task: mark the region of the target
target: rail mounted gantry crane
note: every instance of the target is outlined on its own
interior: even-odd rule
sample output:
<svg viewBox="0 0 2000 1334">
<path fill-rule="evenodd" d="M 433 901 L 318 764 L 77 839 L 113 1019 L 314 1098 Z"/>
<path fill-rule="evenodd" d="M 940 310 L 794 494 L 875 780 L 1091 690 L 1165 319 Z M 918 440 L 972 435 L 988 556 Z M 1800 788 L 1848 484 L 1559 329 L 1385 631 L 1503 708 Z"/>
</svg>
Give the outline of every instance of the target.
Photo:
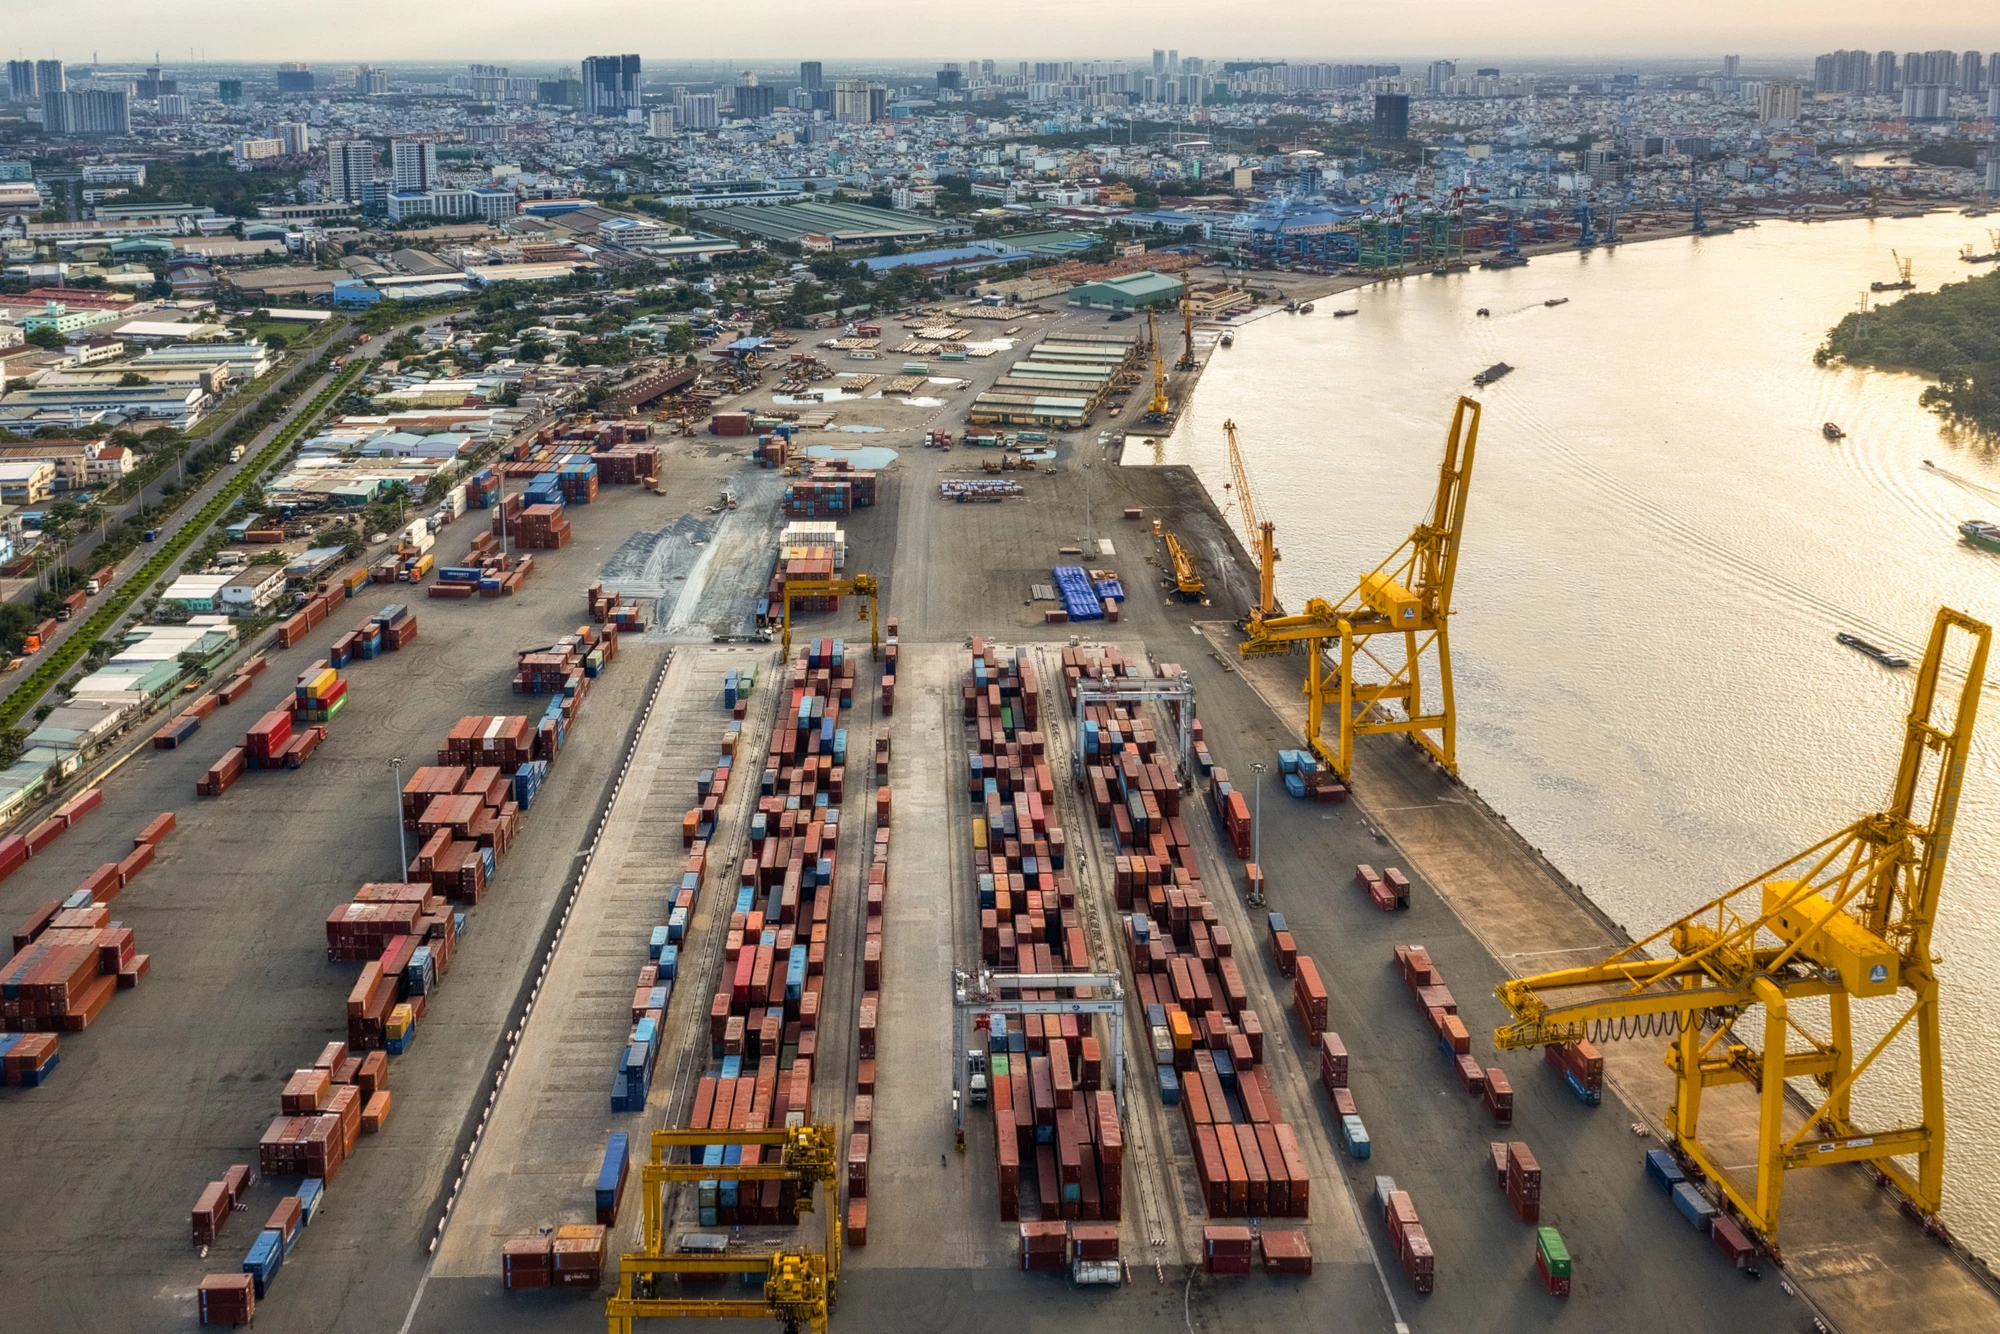
<svg viewBox="0 0 2000 1334">
<path fill-rule="evenodd" d="M 1354 737 L 1374 733 L 1405 733 L 1450 773 L 1456 773 L 1454 696 L 1450 662 L 1448 622 L 1481 412 L 1477 399 L 1458 398 L 1440 467 L 1436 494 L 1428 517 L 1396 551 L 1362 579 L 1337 607 L 1314 597 L 1298 615 L 1268 616 L 1250 628 L 1238 651 L 1245 657 L 1285 651 L 1293 642 L 1307 644 L 1307 744 L 1344 781 L 1350 780 Z M 1437 712 L 1426 711 L 1424 661 L 1429 660 L 1440 696 Z M 1381 635 L 1402 638 L 1400 661 L 1377 653 L 1372 642 Z M 1339 732 L 1331 749 L 1322 738 L 1325 709 L 1334 706 Z M 1372 679 L 1357 680 L 1357 663 L 1367 666 Z M 1338 661 L 1329 665 L 1327 650 L 1337 644 Z M 1384 705 L 1398 706 L 1400 717 L 1383 709 Z"/>
<path fill-rule="evenodd" d="M 621 1255 L 618 1292 L 606 1304 L 608 1334 L 633 1334 L 633 1320 L 657 1318 L 774 1318 L 791 1334 L 801 1330 L 825 1334 L 829 1309 L 837 1296 L 842 1238 L 836 1170 L 838 1135 L 833 1126 L 813 1125 L 754 1131 L 667 1129 L 653 1131 L 650 1161 L 641 1167 L 644 1213 L 642 1251 Z M 817 1207 L 826 1219 L 822 1252 L 668 1252 L 666 1245 L 666 1194 L 670 1184 L 718 1179 L 791 1182 L 797 1189 L 795 1208 L 800 1218 Z M 686 1274 L 766 1274 L 760 1297 L 720 1298 L 661 1295 L 660 1279 Z M 716 1166 L 698 1162 L 671 1162 L 668 1157 L 676 1147 L 694 1150 L 716 1145 L 779 1149 L 779 1161 Z M 824 1196 L 816 1207 L 812 1196 L 816 1185 Z"/>
<path fill-rule="evenodd" d="M 857 620 L 867 620 L 871 628 L 871 659 L 880 659 L 880 641 L 878 617 L 879 590 L 877 580 L 871 575 L 863 574 L 847 579 L 813 580 L 786 580 L 783 599 L 782 623 L 783 627 L 782 643 L 785 660 L 790 661 L 792 642 L 792 607 L 794 599 L 821 596 L 835 597 L 852 596 L 864 598 L 867 604 L 857 615 Z"/>
<path fill-rule="evenodd" d="M 1245 464 L 1240 450 L 1236 426 L 1232 419 L 1224 422 L 1236 499 L 1241 511 L 1246 539 L 1256 560 L 1259 583 L 1257 602 L 1250 610 L 1242 626 L 1250 635 L 1242 650 L 1248 657 L 1291 652 L 1292 643 L 1273 641 L 1257 632 L 1278 610 L 1275 595 L 1275 565 L 1282 558 L 1275 545 L 1275 523 L 1260 517 L 1256 509 Z"/>
<path fill-rule="evenodd" d="M 1671 1144 L 1722 1191 L 1733 1210 L 1775 1251 L 1785 1172 L 1852 1161 L 1873 1164 L 1939 1229 L 1945 1133 L 1939 994 L 1931 941 L 1991 637 L 1990 627 L 1949 608 L 1939 609 L 1917 682 L 1887 809 L 1868 815 L 1596 965 L 1516 979 L 1496 989 L 1514 1019 L 1493 1036 L 1502 1049 L 1631 1036 L 1671 1036 L 1665 1062 L 1674 1073 L 1677 1093 L 1664 1118 Z M 1918 1066 L 1918 1123 L 1883 1129 L 1857 1125 L 1852 1112 L 1853 1090 L 1891 1043 L 1914 1023 Z M 1736 1175 L 1742 1150 L 1721 1151 L 1700 1137 L 1703 1091 L 1726 1084 L 1748 1084 L 1759 1092 L 1759 1127 L 1753 1181 Z M 1789 1131 L 1784 1118 L 1786 1080 L 1812 1080 L 1812 1111 Z M 1880 998 L 1895 1003 L 1864 1026 L 1882 1036 L 1863 1051 L 1854 1034 L 1853 1001 Z M 1946 656 L 1965 677 L 1954 704 L 1938 699 Z M 1807 1030 L 1809 1012 L 1826 1016 L 1825 1037 Z M 1746 1039 L 1757 1036 L 1755 1009 L 1761 1007 L 1761 1051 Z M 1915 1159 L 1913 1174 L 1895 1159 Z"/>
</svg>

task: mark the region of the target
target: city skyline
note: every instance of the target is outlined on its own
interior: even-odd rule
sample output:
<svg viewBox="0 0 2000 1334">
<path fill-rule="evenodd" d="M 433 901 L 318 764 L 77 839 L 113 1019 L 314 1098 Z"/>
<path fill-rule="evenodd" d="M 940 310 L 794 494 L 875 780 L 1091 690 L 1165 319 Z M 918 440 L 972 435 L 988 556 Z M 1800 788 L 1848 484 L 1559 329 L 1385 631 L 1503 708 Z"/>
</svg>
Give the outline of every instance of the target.
<svg viewBox="0 0 2000 1334">
<path fill-rule="evenodd" d="M 73 13 L 38 6 L 15 18 L 9 55 L 123 63 L 186 51 L 190 31 L 231 43 L 196 47 L 209 62 L 292 60 L 308 53 L 321 62 L 446 60 L 475 50 L 492 59 L 552 59 L 551 50 L 634 49 L 648 60 L 953 59 L 973 51 L 1009 58 L 1054 50 L 1103 55 L 1167 44 L 1220 56 L 1404 56 L 1441 51 L 1465 58 L 1682 60 L 1728 49 L 1754 59 L 1810 57 L 1816 50 L 1853 44 L 1905 48 L 1960 43 L 2000 46 L 2000 15 L 1979 0 L 1932 0 L 1919 16 L 1884 22 L 1879 6 L 1780 0 L 1747 6 L 1707 0 L 1616 21 L 1573 0 L 1539 0 L 1502 11 L 1458 2 L 1374 19 L 1289 2 L 1256 6 L 1255 37 L 1245 46 L 1245 6 L 1126 0 L 1017 0 L 911 26 L 904 11 L 885 0 L 857 0 L 837 7 L 771 0 L 748 17 L 738 10 L 677 10 L 671 23 L 637 0 L 570 0 L 557 13 L 529 0 L 455 0 L 414 8 L 381 0 L 358 0 L 338 10 L 297 11 L 278 30 L 246 32 L 234 7 L 221 0 L 184 0 L 170 7 L 134 0 L 105 0 L 82 26 Z M 1024 40 L 1023 32 L 1061 34 L 1041 43 Z"/>
</svg>

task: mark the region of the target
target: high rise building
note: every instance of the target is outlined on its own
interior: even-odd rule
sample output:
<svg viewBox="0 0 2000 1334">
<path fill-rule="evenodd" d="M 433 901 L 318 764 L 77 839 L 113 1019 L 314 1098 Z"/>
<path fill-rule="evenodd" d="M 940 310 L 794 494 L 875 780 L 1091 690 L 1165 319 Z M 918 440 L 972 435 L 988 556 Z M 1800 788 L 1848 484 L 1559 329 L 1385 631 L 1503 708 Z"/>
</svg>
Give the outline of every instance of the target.
<svg viewBox="0 0 2000 1334">
<path fill-rule="evenodd" d="M 89 89 L 43 93 L 44 128 L 47 133 L 77 136 L 121 136 L 130 134 L 129 95 L 125 89 L 111 90 Z"/>
<path fill-rule="evenodd" d="M 678 111 L 681 125 L 690 130 L 711 130 L 719 127 L 719 114 L 718 99 L 715 94 L 683 94 L 679 100 Z"/>
<path fill-rule="evenodd" d="M 218 85 L 218 100 L 224 105 L 233 106 L 238 105 L 242 102 L 243 90 L 243 84 L 241 80 L 219 80 Z"/>
<path fill-rule="evenodd" d="M 753 119 L 766 117 L 774 114 L 776 108 L 775 89 L 769 86 L 756 84 L 754 75 L 749 75 L 746 82 L 740 83 L 734 88 L 734 99 L 735 115 L 740 118 Z"/>
<path fill-rule="evenodd" d="M 582 76 L 585 113 L 592 116 L 622 118 L 630 111 L 642 105 L 640 90 L 641 59 L 637 54 L 585 58 Z"/>
<path fill-rule="evenodd" d="M 373 142 L 362 140 L 334 140 L 326 144 L 329 167 L 329 195 L 333 200 L 359 202 L 363 197 L 363 186 L 374 181 L 378 152 Z"/>
<path fill-rule="evenodd" d="M 387 72 L 367 65 L 363 65 L 357 68 L 355 79 L 355 92 L 363 96 L 377 96 L 386 95 L 390 90 L 389 76 Z"/>
<path fill-rule="evenodd" d="M 1725 79 L 1734 80 L 1740 78 L 1740 56 L 1731 54 L 1724 57 L 1723 75 Z"/>
<path fill-rule="evenodd" d="M 1989 81 L 1987 114 L 1989 119 L 2000 121 L 2000 77 Z M 1996 144 L 1989 152 L 1989 160 L 2000 164 L 2000 144 Z"/>
<path fill-rule="evenodd" d="M 1919 76 L 1905 79 L 1906 84 L 1912 82 L 1929 84 L 1954 85 L 1959 84 L 1959 53 L 1947 50 L 1933 50 L 1919 54 Z"/>
<path fill-rule="evenodd" d="M 1874 72 L 1872 82 L 1872 91 L 1879 96 L 1887 96 L 1895 94 L 1899 86 L 1898 68 L 1899 62 L 1895 51 L 1883 50 L 1876 54 Z"/>
<path fill-rule="evenodd" d="M 868 120 L 872 123 L 883 120 L 887 112 L 887 88 L 871 84 L 868 93 Z"/>
<path fill-rule="evenodd" d="M 313 71 L 303 63 L 287 62 L 278 66 L 275 74 L 277 91 L 280 95 L 310 93 L 315 90 L 316 83 Z"/>
<path fill-rule="evenodd" d="M 1960 60 L 1960 91 L 1969 96 L 1979 96 L 1985 89 L 1985 62 L 1981 52 L 1969 50 L 1963 53 Z"/>
<path fill-rule="evenodd" d="M 396 192 L 426 192 L 440 185 L 435 143 L 397 140 L 392 143 L 393 184 Z"/>
<path fill-rule="evenodd" d="M 866 79 L 838 79 L 834 87 L 834 114 L 837 121 L 845 123 L 865 123 L 872 120 L 869 92 L 870 85 Z"/>
<path fill-rule="evenodd" d="M 1155 77 L 1163 77 L 1166 72 L 1166 51 L 1162 49 L 1153 49 L 1152 54 L 1152 66 Z"/>
<path fill-rule="evenodd" d="M 276 129 L 276 137 L 282 142 L 284 154 L 288 156 L 303 156 L 310 151 L 311 144 L 310 129 L 307 124 L 300 122 L 278 122 Z"/>
<path fill-rule="evenodd" d="M 32 102 L 38 99 L 34 63 L 26 60 L 9 60 L 7 64 L 9 95 L 11 101 L 18 103 Z"/>
<path fill-rule="evenodd" d="M 52 91 L 61 92 L 68 89 L 63 65 L 60 60 L 38 60 L 35 64 L 35 95 L 41 97 Z"/>
<path fill-rule="evenodd" d="M 162 96 L 178 93 L 177 80 L 164 76 L 162 67 L 156 65 L 147 68 L 145 76 L 135 81 L 133 92 L 138 100 L 155 101 Z"/>
<path fill-rule="evenodd" d="M 1442 92 L 1446 82 L 1456 75 L 1456 62 L 1449 60 L 1433 61 L 1427 72 L 1426 90 L 1434 94 Z"/>
<path fill-rule="evenodd" d="M 676 124 L 678 117 L 676 109 L 668 107 L 657 107 L 649 110 L 647 136 L 658 139 L 672 138 L 676 133 Z"/>
<path fill-rule="evenodd" d="M 820 90 L 823 86 L 823 64 L 818 61 L 805 61 L 800 64 L 799 86 L 808 92 Z"/>
<path fill-rule="evenodd" d="M 1903 92 L 1903 117 L 1909 121 L 1930 122 L 1949 120 L 1951 116 L 1950 104 L 1953 91 L 1952 85 L 1944 83 L 1906 83 Z"/>
<path fill-rule="evenodd" d="M 964 82 L 961 67 L 955 63 L 948 63 L 937 72 L 937 85 L 940 90 L 959 90 Z"/>
<path fill-rule="evenodd" d="M 1406 94 L 1377 94 L 1374 99 L 1373 137 L 1377 143 L 1399 143 L 1408 139 L 1410 97 Z"/>
<path fill-rule="evenodd" d="M 1759 91 L 1759 119 L 1767 123 L 1780 126 L 1794 124 L 1799 118 L 1802 91 L 1799 83 L 1792 80 L 1769 80 L 1762 84 Z"/>
<path fill-rule="evenodd" d="M 186 95 L 176 94 L 165 94 L 158 99 L 158 110 L 162 118 L 171 121 L 184 121 L 190 118 L 190 101 Z"/>
</svg>

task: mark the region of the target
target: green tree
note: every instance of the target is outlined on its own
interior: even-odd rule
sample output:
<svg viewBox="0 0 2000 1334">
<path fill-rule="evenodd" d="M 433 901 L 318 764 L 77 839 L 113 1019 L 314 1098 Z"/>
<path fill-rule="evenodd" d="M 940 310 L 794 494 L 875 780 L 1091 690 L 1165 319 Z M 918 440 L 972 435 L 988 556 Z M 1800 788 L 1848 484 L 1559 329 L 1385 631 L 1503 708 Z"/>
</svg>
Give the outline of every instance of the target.
<svg viewBox="0 0 2000 1334">
<path fill-rule="evenodd" d="M 34 346 L 48 350 L 59 350 L 65 346 L 65 335 L 50 326 L 40 326 L 27 332 L 24 337 L 24 341 Z"/>
</svg>

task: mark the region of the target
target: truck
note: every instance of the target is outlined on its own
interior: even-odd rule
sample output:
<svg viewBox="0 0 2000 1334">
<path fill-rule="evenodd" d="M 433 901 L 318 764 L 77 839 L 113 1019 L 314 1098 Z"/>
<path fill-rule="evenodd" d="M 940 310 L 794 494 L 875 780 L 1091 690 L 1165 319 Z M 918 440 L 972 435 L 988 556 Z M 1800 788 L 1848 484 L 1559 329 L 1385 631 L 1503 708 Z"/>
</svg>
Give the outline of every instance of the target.
<svg viewBox="0 0 2000 1334">
<path fill-rule="evenodd" d="M 244 453 L 244 446 L 239 444 L 231 447 L 228 456 L 228 462 L 233 464 L 241 460 Z"/>
<path fill-rule="evenodd" d="M 79 590 L 66 597 L 57 613 L 57 619 L 66 621 L 72 617 L 75 613 L 84 609 L 87 604 L 88 596 L 86 592 Z"/>
<path fill-rule="evenodd" d="M 976 1106 L 985 1106 L 988 1100 L 987 1056 L 985 1052 L 974 1049 L 967 1052 L 969 1101 Z"/>
</svg>

